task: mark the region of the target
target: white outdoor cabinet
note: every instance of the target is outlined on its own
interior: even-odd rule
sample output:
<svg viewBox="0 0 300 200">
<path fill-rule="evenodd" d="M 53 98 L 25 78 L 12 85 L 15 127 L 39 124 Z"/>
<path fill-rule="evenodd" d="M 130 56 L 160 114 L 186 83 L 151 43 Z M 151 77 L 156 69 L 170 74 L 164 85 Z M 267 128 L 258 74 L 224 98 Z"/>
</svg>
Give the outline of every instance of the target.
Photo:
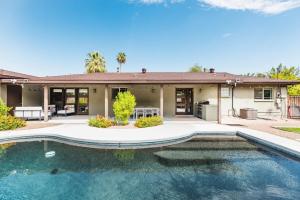
<svg viewBox="0 0 300 200">
<path fill-rule="evenodd" d="M 217 121 L 218 119 L 218 110 L 217 105 L 202 105 L 202 119 L 206 120 L 207 121 Z"/>
</svg>

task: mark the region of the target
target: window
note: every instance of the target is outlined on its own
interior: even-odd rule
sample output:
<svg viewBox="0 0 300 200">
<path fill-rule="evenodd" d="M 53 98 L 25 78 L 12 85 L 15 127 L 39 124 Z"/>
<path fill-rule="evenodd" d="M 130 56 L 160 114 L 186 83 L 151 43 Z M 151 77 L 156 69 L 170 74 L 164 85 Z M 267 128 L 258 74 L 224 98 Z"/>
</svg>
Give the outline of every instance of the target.
<svg viewBox="0 0 300 200">
<path fill-rule="evenodd" d="M 66 104 L 74 104 L 76 103 L 75 94 L 76 96 L 75 89 L 71 88 L 73 89 L 66 89 L 66 95 L 65 93 L 66 97 Z"/>
<path fill-rule="evenodd" d="M 89 90 L 86 88 L 79 88 L 78 91 L 78 114 L 88 114 L 88 108 L 89 94 Z"/>
<path fill-rule="evenodd" d="M 221 90 L 221 97 L 230 97 L 230 88 L 228 87 L 222 87 Z"/>
<path fill-rule="evenodd" d="M 272 100 L 273 98 L 273 93 L 272 88 L 258 88 L 254 89 L 254 98 L 257 100 Z"/>
<path fill-rule="evenodd" d="M 66 95 L 69 96 L 75 96 L 75 89 L 66 89 Z"/>
<path fill-rule="evenodd" d="M 112 88 L 112 98 L 113 100 L 116 99 L 116 95 L 117 96 L 119 92 L 125 92 L 129 89 L 125 88 Z"/>
<path fill-rule="evenodd" d="M 78 92 L 78 95 L 81 97 L 87 97 L 88 95 L 88 89 L 86 89 L 80 88 Z"/>
<path fill-rule="evenodd" d="M 53 89 L 53 93 L 62 93 L 64 91 L 61 89 Z"/>
</svg>

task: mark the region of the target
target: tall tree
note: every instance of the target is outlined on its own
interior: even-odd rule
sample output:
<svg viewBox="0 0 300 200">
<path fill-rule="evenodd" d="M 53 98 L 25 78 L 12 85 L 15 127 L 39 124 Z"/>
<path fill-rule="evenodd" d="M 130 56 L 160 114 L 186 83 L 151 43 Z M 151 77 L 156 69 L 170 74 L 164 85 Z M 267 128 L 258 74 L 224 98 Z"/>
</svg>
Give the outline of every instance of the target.
<svg viewBox="0 0 300 200">
<path fill-rule="evenodd" d="M 285 80 L 300 80 L 300 72 L 299 68 L 293 66 L 289 67 L 283 66 L 281 63 L 277 68 L 273 67 L 272 66 L 271 70 L 267 73 L 270 78 Z M 296 85 L 292 86 L 288 86 L 288 93 L 293 96 L 300 95 L 300 85 Z"/>
<path fill-rule="evenodd" d="M 264 73 L 245 73 L 247 74 L 242 74 L 243 76 L 254 77 L 259 77 L 264 78 L 268 76 Z"/>
<path fill-rule="evenodd" d="M 96 73 L 98 72 L 102 73 L 106 72 L 106 63 L 104 58 L 99 52 L 95 51 L 93 52 L 88 53 L 88 57 L 85 61 L 86 72 L 89 73 Z"/>
<path fill-rule="evenodd" d="M 121 72 L 121 68 L 122 64 L 125 64 L 126 62 L 126 54 L 124 52 L 120 52 L 120 54 L 119 52 L 116 59 L 119 64 L 119 68 L 118 72 Z"/>
<path fill-rule="evenodd" d="M 190 68 L 189 71 L 190 72 L 202 72 L 203 71 L 203 67 L 197 64 L 196 64 Z"/>
</svg>

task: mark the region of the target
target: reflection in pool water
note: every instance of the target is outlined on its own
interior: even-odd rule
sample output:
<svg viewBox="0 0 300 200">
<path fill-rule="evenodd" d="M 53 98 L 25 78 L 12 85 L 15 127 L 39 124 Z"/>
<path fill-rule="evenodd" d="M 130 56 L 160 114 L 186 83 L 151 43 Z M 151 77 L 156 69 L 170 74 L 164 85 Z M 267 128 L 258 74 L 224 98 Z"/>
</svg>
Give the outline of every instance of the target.
<svg viewBox="0 0 300 200">
<path fill-rule="evenodd" d="M 261 149 L 239 138 L 210 139 L 206 138 L 162 148 L 143 150 L 105 150 L 76 147 L 48 141 L 48 150 L 57 152 L 53 158 L 46 158 L 42 142 L 19 143 L 15 145 L 7 145 L 0 157 L 0 199 L 16 200 L 21 199 L 44 199 L 49 200 L 64 199 L 126 199 L 141 199 L 145 200 L 152 199 L 289 199 L 298 199 L 300 195 L 300 162 Z"/>
</svg>

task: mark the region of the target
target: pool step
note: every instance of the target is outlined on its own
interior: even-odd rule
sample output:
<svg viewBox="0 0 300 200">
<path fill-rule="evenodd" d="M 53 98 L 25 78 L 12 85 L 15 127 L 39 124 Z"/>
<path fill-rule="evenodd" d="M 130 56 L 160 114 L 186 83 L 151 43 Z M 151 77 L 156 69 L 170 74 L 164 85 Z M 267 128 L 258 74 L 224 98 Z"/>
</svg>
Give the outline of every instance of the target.
<svg viewBox="0 0 300 200">
<path fill-rule="evenodd" d="M 236 136 L 232 135 L 201 135 L 197 136 L 191 140 L 191 142 L 206 141 L 222 142 L 225 141 L 247 141 L 247 140 L 241 137 Z"/>
<path fill-rule="evenodd" d="M 174 150 L 178 149 L 179 151 L 180 149 L 185 150 L 256 150 L 258 149 L 256 146 L 249 143 L 245 141 L 200 141 L 196 142 L 188 142 L 172 145 L 165 148 Z"/>
<path fill-rule="evenodd" d="M 159 151 L 154 153 L 154 154 L 158 159 L 158 161 L 162 164 L 170 166 L 171 165 L 177 165 L 175 166 L 181 165 L 208 164 L 225 163 L 229 163 L 233 161 L 243 161 L 251 159 L 249 160 L 267 159 L 265 155 L 264 154 L 260 154 L 249 151 L 242 153 L 239 151 L 234 150 L 230 151 L 203 150 L 198 151 L 178 150 L 162 150 L 164 151 Z"/>
</svg>

